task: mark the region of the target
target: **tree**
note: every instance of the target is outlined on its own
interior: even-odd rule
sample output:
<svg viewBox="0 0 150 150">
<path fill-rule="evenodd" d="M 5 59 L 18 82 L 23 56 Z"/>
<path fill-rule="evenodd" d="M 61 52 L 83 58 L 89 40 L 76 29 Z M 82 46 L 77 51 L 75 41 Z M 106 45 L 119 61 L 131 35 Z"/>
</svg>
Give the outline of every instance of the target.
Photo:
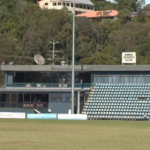
<svg viewBox="0 0 150 150">
<path fill-rule="evenodd" d="M 150 4 L 149 4 L 145 6 L 144 9 L 146 11 L 150 11 Z"/>
<path fill-rule="evenodd" d="M 93 64 L 98 65 L 102 64 L 103 65 L 112 65 L 117 63 L 114 61 L 112 56 L 108 55 L 107 54 L 98 52 L 99 53 L 96 53 L 90 57 L 84 58 L 79 61 L 83 64 L 88 64 L 92 65 Z"/>
<path fill-rule="evenodd" d="M 110 1 L 102 0 L 92 0 L 92 2 L 93 2 L 95 6 L 95 10 L 110 10 L 115 9 L 116 5 L 115 3 L 111 3 Z"/>
<path fill-rule="evenodd" d="M 117 1 L 117 8 L 118 10 L 127 9 L 130 11 L 137 11 L 138 9 L 138 7 L 137 0 L 115 0 L 116 3 Z"/>
<path fill-rule="evenodd" d="M 118 53 L 117 52 L 118 58 L 120 58 L 122 52 L 136 51 L 139 46 L 141 45 L 143 40 L 149 36 L 150 27 L 149 25 L 150 23 L 142 24 L 143 23 L 133 22 L 128 22 L 128 23 L 124 25 L 121 29 L 117 30 L 115 33 L 110 36 L 110 40 L 111 42 L 109 44 L 117 49 Z"/>
<path fill-rule="evenodd" d="M 118 16 L 120 23 L 123 24 L 128 23 L 126 22 L 131 21 L 131 14 L 129 10 L 125 8 L 121 10 L 120 9 Z"/>
</svg>

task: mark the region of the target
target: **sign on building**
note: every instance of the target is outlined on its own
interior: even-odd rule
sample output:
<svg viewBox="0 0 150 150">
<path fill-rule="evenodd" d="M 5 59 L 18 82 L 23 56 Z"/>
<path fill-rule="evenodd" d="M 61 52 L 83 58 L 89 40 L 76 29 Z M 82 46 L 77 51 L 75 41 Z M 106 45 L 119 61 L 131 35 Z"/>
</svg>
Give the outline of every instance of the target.
<svg viewBox="0 0 150 150">
<path fill-rule="evenodd" d="M 129 63 L 135 64 L 136 62 L 136 52 L 122 52 L 122 64 Z"/>
</svg>

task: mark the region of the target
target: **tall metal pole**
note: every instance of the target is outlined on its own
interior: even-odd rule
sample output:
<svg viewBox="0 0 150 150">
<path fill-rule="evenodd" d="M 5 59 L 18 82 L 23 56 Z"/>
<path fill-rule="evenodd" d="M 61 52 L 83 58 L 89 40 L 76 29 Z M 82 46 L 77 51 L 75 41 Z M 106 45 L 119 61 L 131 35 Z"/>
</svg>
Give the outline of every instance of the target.
<svg viewBox="0 0 150 150">
<path fill-rule="evenodd" d="M 73 34 L 72 41 L 72 88 L 71 103 L 71 113 L 74 114 L 74 59 L 75 55 L 74 57 L 75 45 L 75 0 L 73 0 L 73 31 L 72 36 Z"/>
</svg>

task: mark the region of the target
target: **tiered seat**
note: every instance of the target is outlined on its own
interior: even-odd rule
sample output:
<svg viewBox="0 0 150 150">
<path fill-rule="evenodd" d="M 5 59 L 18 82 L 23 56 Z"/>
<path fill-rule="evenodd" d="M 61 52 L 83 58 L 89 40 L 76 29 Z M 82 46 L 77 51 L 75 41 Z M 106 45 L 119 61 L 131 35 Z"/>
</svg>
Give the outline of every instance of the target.
<svg viewBox="0 0 150 150">
<path fill-rule="evenodd" d="M 132 84 L 128 83 L 130 84 L 96 84 L 94 88 L 94 91 L 90 99 L 87 103 L 84 113 L 87 114 L 89 119 L 105 119 L 130 120 L 140 120 L 147 119 L 148 121 L 150 114 L 150 84 Z"/>
</svg>

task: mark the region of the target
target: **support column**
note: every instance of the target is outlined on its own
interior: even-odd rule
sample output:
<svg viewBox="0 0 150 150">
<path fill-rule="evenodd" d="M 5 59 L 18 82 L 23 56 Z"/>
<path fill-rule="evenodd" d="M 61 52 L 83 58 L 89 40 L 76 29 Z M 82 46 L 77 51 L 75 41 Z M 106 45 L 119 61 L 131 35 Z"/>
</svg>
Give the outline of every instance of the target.
<svg viewBox="0 0 150 150">
<path fill-rule="evenodd" d="M 7 72 L 5 72 L 5 87 L 7 87 Z"/>
<path fill-rule="evenodd" d="M 30 106 L 29 104 L 30 108 L 32 108 L 31 105 L 31 92 L 30 94 Z"/>
<path fill-rule="evenodd" d="M 50 93 L 48 93 L 48 103 L 50 103 Z"/>
<path fill-rule="evenodd" d="M 50 108 L 50 93 L 48 93 L 48 111 Z"/>
<path fill-rule="evenodd" d="M 13 85 L 13 72 L 7 72 L 7 85 L 8 83 L 11 88 Z"/>
<path fill-rule="evenodd" d="M 22 107 L 24 108 L 24 92 L 23 95 L 23 103 Z"/>
<path fill-rule="evenodd" d="M 63 102 L 65 102 L 66 96 L 65 98 L 65 93 L 63 93 Z"/>
<path fill-rule="evenodd" d="M 80 114 L 80 91 L 78 91 L 78 109 L 77 114 Z"/>
<path fill-rule="evenodd" d="M 84 91 L 84 102 L 85 104 L 86 93 Z"/>
<path fill-rule="evenodd" d="M 16 93 L 16 97 L 17 109 L 18 107 L 18 93 Z"/>
<path fill-rule="evenodd" d="M 30 104 L 31 102 L 31 92 L 30 94 Z"/>
<path fill-rule="evenodd" d="M 10 94 L 10 107 L 11 105 L 11 92 Z"/>
</svg>

